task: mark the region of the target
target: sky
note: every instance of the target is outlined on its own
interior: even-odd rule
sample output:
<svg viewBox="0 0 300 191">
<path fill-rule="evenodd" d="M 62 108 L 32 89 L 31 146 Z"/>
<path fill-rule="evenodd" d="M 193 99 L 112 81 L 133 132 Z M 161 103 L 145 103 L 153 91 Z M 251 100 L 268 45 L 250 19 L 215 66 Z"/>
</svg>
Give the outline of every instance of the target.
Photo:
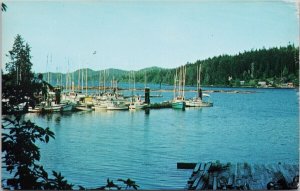
<svg viewBox="0 0 300 191">
<path fill-rule="evenodd" d="M 144 1 L 99 1 L 91 0 L 89 1 L 5 1 L 8 10 L 2 13 L 2 68 L 9 59 L 5 56 L 12 48 L 14 39 L 18 33 L 23 37 L 24 41 L 30 45 L 34 72 L 65 72 L 87 67 L 96 70 L 111 68 L 130 70 L 137 70 L 148 67 L 156 66 L 166 68 L 174 68 L 188 62 L 192 63 L 196 61 L 223 54 L 235 55 L 246 50 L 284 46 L 291 44 L 299 45 L 299 18 L 298 7 L 295 1 L 282 0 L 268 1 L 243 1 L 239 0 L 223 1 Z"/>
</svg>

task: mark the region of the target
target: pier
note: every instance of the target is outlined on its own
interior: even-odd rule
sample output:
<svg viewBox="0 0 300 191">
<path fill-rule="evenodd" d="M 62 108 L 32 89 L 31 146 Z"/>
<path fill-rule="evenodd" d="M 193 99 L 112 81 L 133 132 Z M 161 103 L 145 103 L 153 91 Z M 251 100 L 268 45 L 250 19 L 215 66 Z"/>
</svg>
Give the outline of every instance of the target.
<svg viewBox="0 0 300 191">
<path fill-rule="evenodd" d="M 177 169 L 188 169 L 193 170 L 191 175 L 187 182 L 185 190 L 222 190 L 226 189 L 239 190 L 267 190 L 273 189 L 277 190 L 284 189 L 297 189 L 299 185 L 299 164 L 287 164 L 283 163 L 271 164 L 266 164 L 230 163 L 221 163 L 218 161 L 215 162 L 184 163 L 177 163 Z"/>
</svg>

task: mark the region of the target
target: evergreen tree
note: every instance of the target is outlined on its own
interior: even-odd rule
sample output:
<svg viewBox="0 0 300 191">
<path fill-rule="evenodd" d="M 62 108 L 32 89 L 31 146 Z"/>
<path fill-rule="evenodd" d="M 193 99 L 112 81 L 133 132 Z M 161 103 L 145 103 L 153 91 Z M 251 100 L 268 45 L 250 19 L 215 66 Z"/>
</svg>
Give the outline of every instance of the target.
<svg viewBox="0 0 300 191">
<path fill-rule="evenodd" d="M 15 79 L 15 83 L 16 85 L 20 85 L 28 83 L 32 79 L 33 75 L 31 71 L 32 64 L 30 60 L 31 58 L 30 52 L 30 48 L 28 44 L 24 44 L 24 41 L 20 35 L 17 35 L 14 42 L 12 50 L 9 53 L 10 62 L 6 63 L 6 69 L 9 73 L 10 76 L 14 79 Z"/>
</svg>

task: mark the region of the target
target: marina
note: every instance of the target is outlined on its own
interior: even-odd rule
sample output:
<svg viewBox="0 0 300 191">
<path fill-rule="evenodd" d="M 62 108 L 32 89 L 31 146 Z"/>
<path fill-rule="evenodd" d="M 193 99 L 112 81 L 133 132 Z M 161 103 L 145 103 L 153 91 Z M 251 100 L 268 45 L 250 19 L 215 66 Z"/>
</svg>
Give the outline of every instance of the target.
<svg viewBox="0 0 300 191">
<path fill-rule="evenodd" d="M 3 42 L 1 79 L 2 109 L 2 151 L 1 190 L 294 190 L 299 189 L 299 17 L 299 7 L 295 0 L 261 1 L 134 1 L 7 1 L 1 2 L 1 10 L 3 21 Z"/>
<path fill-rule="evenodd" d="M 136 181 L 142 189 L 184 189 L 192 173 L 192 170 L 177 169 L 177 163 L 181 161 L 212 161 L 216 160 L 229 161 L 233 164 L 246 162 L 250 164 L 298 164 L 298 116 L 297 91 L 292 89 L 223 89 L 204 88 L 205 91 L 255 91 L 256 93 L 245 94 L 237 93 L 210 93 L 211 98 L 214 102 L 214 106 L 209 108 L 203 107 L 187 107 L 184 111 L 172 109 L 171 102 L 162 102 L 166 100 L 172 100 L 174 91 L 162 92 L 163 97 L 151 99 L 151 109 L 122 111 L 110 110 L 104 110 L 68 112 L 60 112 L 38 115 L 34 113 L 29 113 L 24 116 L 38 125 L 51 128 L 56 136 L 55 140 L 51 141 L 46 145 L 41 144 L 41 160 L 46 169 L 53 170 L 60 169 L 63 175 L 74 184 L 92 188 L 98 186 L 107 179 L 130 178 Z M 191 97 L 195 96 L 195 91 L 191 92 L 186 91 L 186 96 Z M 259 109 L 254 109 L 253 106 L 259 106 Z M 127 95 L 131 92 L 121 92 Z M 284 94 L 285 99 L 281 99 Z"/>
</svg>

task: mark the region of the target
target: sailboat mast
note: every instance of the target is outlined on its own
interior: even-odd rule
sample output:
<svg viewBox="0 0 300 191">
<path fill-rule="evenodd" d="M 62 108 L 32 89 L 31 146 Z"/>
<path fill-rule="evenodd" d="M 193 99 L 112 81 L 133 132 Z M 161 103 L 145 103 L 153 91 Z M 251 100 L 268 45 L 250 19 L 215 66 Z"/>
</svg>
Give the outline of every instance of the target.
<svg viewBox="0 0 300 191">
<path fill-rule="evenodd" d="M 145 69 L 145 89 L 147 86 L 147 71 Z"/>
<path fill-rule="evenodd" d="M 66 79 L 66 91 L 68 91 L 68 70 L 67 68 Z"/>
<path fill-rule="evenodd" d="M 100 95 L 101 82 L 101 70 L 99 70 L 99 93 Z"/>
<path fill-rule="evenodd" d="M 133 75 L 134 87 L 134 91 L 136 89 L 135 86 L 135 74 L 133 70 Z"/>
<path fill-rule="evenodd" d="M 182 88 L 181 90 L 182 86 L 182 67 L 180 67 L 179 74 L 179 78 L 178 91 L 180 97 L 182 97 Z"/>
<path fill-rule="evenodd" d="M 62 87 L 62 73 L 60 73 L 60 87 Z"/>
<path fill-rule="evenodd" d="M 49 84 L 49 78 L 48 65 L 48 57 L 49 55 L 47 53 L 47 67 L 46 65 L 47 71 L 47 81 Z"/>
<path fill-rule="evenodd" d="M 51 76 L 51 72 L 49 70 L 49 83 L 50 85 L 52 81 Z M 51 67 L 52 65 L 52 53 L 50 59 Z"/>
<path fill-rule="evenodd" d="M 201 65 L 200 63 L 199 72 L 199 90 L 201 87 Z"/>
<path fill-rule="evenodd" d="M 58 86 L 59 85 L 58 74 L 58 67 L 56 67 L 56 85 Z"/>
<path fill-rule="evenodd" d="M 177 68 L 175 73 L 174 80 L 174 100 L 176 97 L 176 90 L 177 76 Z"/>
<path fill-rule="evenodd" d="M 103 79 L 104 92 L 106 92 L 105 82 L 105 78 L 106 70 L 102 71 L 104 72 L 104 81 Z"/>
<path fill-rule="evenodd" d="M 78 92 L 80 89 L 80 75 L 81 71 L 80 70 L 82 69 L 79 69 L 78 72 Z"/>
<path fill-rule="evenodd" d="M 69 68 L 69 57 L 68 60 L 68 82 L 69 92 L 71 92 L 71 85 L 70 87 L 71 82 Z"/>
<path fill-rule="evenodd" d="M 82 73 L 81 78 L 81 91 L 83 94 L 84 81 L 83 83 L 84 75 L 84 69 L 82 69 L 81 72 Z"/>
<path fill-rule="evenodd" d="M 87 95 L 87 67 L 86 69 L 86 97 Z"/>
<path fill-rule="evenodd" d="M 182 92 L 183 96 L 182 97 L 184 100 L 185 86 L 185 82 L 186 70 L 186 66 L 183 66 L 183 85 L 182 90 L 183 94 Z"/>
</svg>

